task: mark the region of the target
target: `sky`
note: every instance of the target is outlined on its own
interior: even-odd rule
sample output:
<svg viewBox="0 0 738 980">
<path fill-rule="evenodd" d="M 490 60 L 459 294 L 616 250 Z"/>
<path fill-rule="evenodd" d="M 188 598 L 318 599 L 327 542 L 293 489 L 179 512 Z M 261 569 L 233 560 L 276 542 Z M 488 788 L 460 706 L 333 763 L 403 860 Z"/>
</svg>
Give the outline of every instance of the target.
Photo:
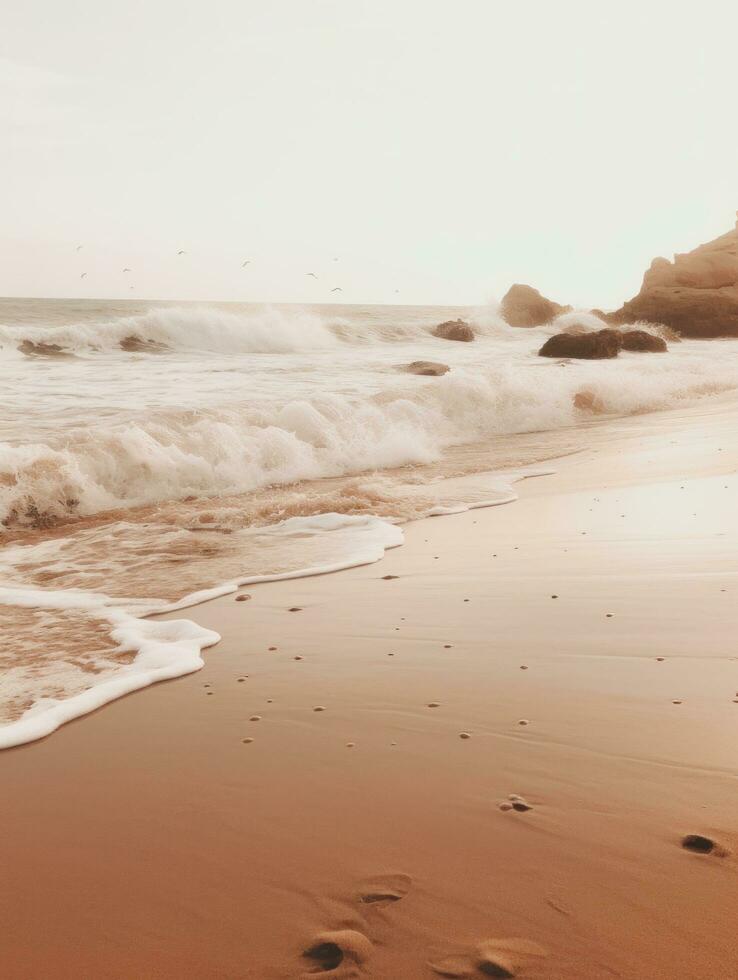
<svg viewBox="0 0 738 980">
<path fill-rule="evenodd" d="M 733 0 L 704 0 L 699 4 L 621 0 L 268 0 L 26 0 L 3 19 L 0 47 L 0 295 L 315 302 L 478 304 L 500 297 L 512 282 L 528 282 L 558 302 L 613 308 L 636 292 L 652 257 L 684 251 L 732 228 L 738 206 L 738 130 L 736 125 L 738 6 Z"/>
</svg>

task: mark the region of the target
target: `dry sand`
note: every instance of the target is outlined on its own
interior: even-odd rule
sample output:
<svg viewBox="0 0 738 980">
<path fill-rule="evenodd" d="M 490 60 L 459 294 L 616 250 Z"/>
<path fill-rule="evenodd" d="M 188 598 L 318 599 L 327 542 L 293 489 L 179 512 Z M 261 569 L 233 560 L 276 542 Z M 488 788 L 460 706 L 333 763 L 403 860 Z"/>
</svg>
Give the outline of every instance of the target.
<svg viewBox="0 0 738 980">
<path fill-rule="evenodd" d="M 225 597 L 191 611 L 194 618 L 224 635 L 200 673 L 123 699 L 39 742 L 0 756 L 1 800 L 0 976 L 4 978 L 250 978 L 268 980 L 316 975 L 404 980 L 513 975 L 534 978 L 726 978 L 738 975 L 738 608 L 737 407 L 721 401 L 688 411 L 610 424 L 608 442 L 557 463 L 555 475 L 525 482 L 515 504 L 407 525 L 405 545 L 377 564 L 329 576 L 250 587 L 249 603 Z M 680 843 L 691 832 L 719 843 L 710 854 L 690 853 Z"/>
</svg>

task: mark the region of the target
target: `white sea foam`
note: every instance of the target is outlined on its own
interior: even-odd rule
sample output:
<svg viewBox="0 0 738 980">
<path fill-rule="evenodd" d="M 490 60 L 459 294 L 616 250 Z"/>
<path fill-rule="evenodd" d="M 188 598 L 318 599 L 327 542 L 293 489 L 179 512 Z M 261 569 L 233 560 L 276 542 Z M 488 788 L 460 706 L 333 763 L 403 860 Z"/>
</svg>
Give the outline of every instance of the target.
<svg viewBox="0 0 738 980">
<path fill-rule="evenodd" d="M 68 697 L 35 696 L 33 705 L 18 719 L 0 727 L 0 750 L 45 737 L 66 722 L 90 712 L 115 699 L 156 682 L 185 675 L 202 668 L 201 650 L 219 641 L 219 635 L 188 620 L 149 620 L 140 617 L 179 610 L 232 592 L 245 585 L 328 573 L 380 560 L 387 549 L 402 545 L 403 533 L 399 527 L 380 518 L 339 514 L 324 514 L 309 518 L 294 518 L 258 531 L 260 535 L 295 543 L 293 559 L 297 566 L 278 573 L 241 576 L 212 588 L 187 595 L 173 603 L 148 599 L 118 600 L 98 592 L 87 592 L 78 589 L 56 590 L 37 589 L 20 586 L 0 586 L 0 603 L 12 612 L 13 607 L 77 613 L 107 624 L 117 654 L 127 651 L 136 655 L 129 664 L 115 664 L 109 651 L 102 651 L 89 664 L 95 668 L 92 683 L 89 673 L 71 670 L 68 661 L 61 657 L 65 672 L 51 671 L 54 689 L 69 687 Z M 39 690 L 38 664 L 31 658 L 24 660 L 20 649 L 17 663 L 3 674 L 3 700 L 25 700 Z M 330 561 L 305 567 L 300 566 L 300 543 L 319 536 L 331 537 Z M 18 555 L 5 555 L 5 574 Z M 28 562 L 32 548 L 15 549 Z M 74 640 L 66 657 L 74 659 Z"/>
<path fill-rule="evenodd" d="M 547 335 L 575 325 L 597 330 L 604 324 L 591 314 L 569 313 L 544 328 L 514 329 L 501 321 L 495 308 L 474 311 L 388 308 L 316 309 L 93 306 L 11 301 L 0 335 L 0 530 L 9 531 L 144 505 L 158 505 L 142 515 L 130 510 L 66 529 L 64 536 L 0 550 L 0 621 L 8 612 L 10 625 L 0 631 L 18 641 L 18 649 L 0 651 L 11 719 L 33 702 L 32 710 L 2 729 L 2 738 L 26 741 L 128 690 L 199 668 L 201 649 L 215 637 L 190 623 L 152 624 L 141 616 L 203 600 L 245 583 L 322 572 L 378 559 L 397 540 L 398 527 L 372 513 L 400 519 L 513 500 L 515 491 L 483 482 L 471 492 L 426 482 L 422 472 L 380 473 L 407 464 L 448 464 L 448 450 L 467 460 L 462 472 L 489 470 L 491 455 L 504 435 L 563 429 L 600 414 L 625 415 L 670 407 L 738 387 L 736 342 L 679 342 L 665 354 L 622 353 L 611 362 L 551 361 L 535 356 Z M 478 332 L 475 343 L 451 343 L 431 336 L 432 324 L 464 314 Z M 452 370 L 441 378 L 398 373 L 404 363 L 419 360 L 443 360 Z M 545 459 L 552 438 L 537 435 L 533 459 Z M 343 479 L 292 489 L 284 485 L 330 477 Z M 57 359 L 55 347 L 79 356 Z M 288 514 L 297 522 L 273 523 Z"/>
<path fill-rule="evenodd" d="M 107 320 L 90 320 L 58 326 L 0 325 L 0 346 L 13 348 L 26 341 L 36 344 L 54 345 L 70 353 L 88 353 L 120 350 L 121 342 L 130 338 L 168 350 L 199 351 L 226 353 L 281 353 L 334 346 L 339 341 L 321 316 L 300 310 L 288 311 L 272 308 L 247 313 L 235 313 L 215 307 L 179 307 L 151 308 L 147 313 Z"/>
<path fill-rule="evenodd" d="M 573 402 L 578 392 L 590 392 L 599 413 L 627 414 L 671 407 L 691 398 L 738 387 L 738 362 L 688 350 L 684 344 L 667 355 L 622 354 L 616 362 L 575 362 L 564 366 L 535 359 L 490 364 L 490 351 L 482 352 L 477 368 L 459 367 L 440 379 L 412 379 L 401 384 L 391 378 L 380 391 L 351 394 L 320 394 L 282 403 L 271 400 L 192 412 L 171 410 L 129 416 L 126 421 L 73 427 L 42 442 L 0 443 L 0 519 L 8 523 L 30 523 L 177 498 L 242 492 L 270 485 L 436 461 L 448 446 L 484 441 L 506 433 L 552 429 L 570 425 L 584 417 Z"/>
</svg>

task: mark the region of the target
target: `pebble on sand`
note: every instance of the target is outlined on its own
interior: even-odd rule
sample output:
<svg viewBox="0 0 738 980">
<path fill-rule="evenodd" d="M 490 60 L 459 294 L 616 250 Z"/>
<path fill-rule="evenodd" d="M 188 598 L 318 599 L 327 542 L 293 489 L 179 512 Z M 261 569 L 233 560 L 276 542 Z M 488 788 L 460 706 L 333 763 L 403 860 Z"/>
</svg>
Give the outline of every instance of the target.
<svg viewBox="0 0 738 980">
<path fill-rule="evenodd" d="M 303 660 L 303 657 L 299 655 L 295 655 L 293 659 L 296 661 L 300 661 Z"/>
<path fill-rule="evenodd" d="M 261 720 L 261 716 L 259 715 L 253 715 L 248 719 L 253 722 L 257 722 Z"/>
<path fill-rule="evenodd" d="M 382 577 L 383 580 L 393 580 L 399 578 L 399 576 L 397 575 L 388 574 L 383 576 Z"/>
<path fill-rule="evenodd" d="M 251 599 L 251 595 L 249 594 L 241 594 L 237 596 L 236 595 L 235 601 L 242 602 Z"/>
<path fill-rule="evenodd" d="M 275 646 L 271 646 L 267 649 L 271 652 L 276 651 L 278 648 Z"/>
<path fill-rule="evenodd" d="M 518 725 L 523 726 L 527 726 L 530 722 L 526 719 L 521 719 L 518 721 Z"/>
<path fill-rule="evenodd" d="M 683 703 L 683 701 L 679 699 L 673 699 L 672 702 L 672 704 L 677 705 L 679 705 Z"/>
<path fill-rule="evenodd" d="M 520 665 L 520 669 L 522 670 L 526 670 L 529 669 L 527 665 Z"/>
<path fill-rule="evenodd" d="M 249 744 L 253 742 L 255 740 L 251 737 L 248 737 L 241 740 L 245 744 Z"/>
<path fill-rule="evenodd" d="M 440 707 L 440 703 L 438 702 L 432 701 L 427 704 L 428 709 L 429 708 L 435 708 Z"/>
<path fill-rule="evenodd" d="M 461 739 L 469 739 L 471 738 L 471 734 L 467 732 L 462 732 L 458 734 Z"/>
<path fill-rule="evenodd" d="M 325 706 L 319 705 L 313 707 L 313 711 L 316 712 L 321 712 L 326 710 Z"/>
<path fill-rule="evenodd" d="M 302 607 L 290 607 L 288 611 L 293 612 L 302 611 Z"/>
</svg>

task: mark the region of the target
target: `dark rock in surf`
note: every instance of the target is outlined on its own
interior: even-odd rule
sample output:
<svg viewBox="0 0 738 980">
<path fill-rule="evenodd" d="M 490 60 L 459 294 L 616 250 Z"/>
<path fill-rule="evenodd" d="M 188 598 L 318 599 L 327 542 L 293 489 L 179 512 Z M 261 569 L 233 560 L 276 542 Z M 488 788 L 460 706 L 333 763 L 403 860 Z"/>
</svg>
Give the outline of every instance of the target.
<svg viewBox="0 0 738 980">
<path fill-rule="evenodd" d="M 440 376 L 446 373 L 450 370 L 449 366 L 440 362 L 424 361 L 414 361 L 404 367 L 403 370 L 409 373 L 425 376 Z"/>
<path fill-rule="evenodd" d="M 527 327 L 543 325 L 552 321 L 556 316 L 571 310 L 571 306 L 563 306 L 542 296 L 539 291 L 525 284 L 514 284 L 503 298 L 500 309 L 501 315 L 509 325 L 517 327 Z"/>
<path fill-rule="evenodd" d="M 119 344 L 120 349 L 129 353 L 159 353 L 167 351 L 166 345 L 156 341 L 139 337 L 136 335 L 129 335 L 122 339 Z"/>
<path fill-rule="evenodd" d="M 558 358 L 600 359 L 617 357 L 622 345 L 622 335 L 619 331 L 609 328 L 598 331 L 580 334 L 560 333 L 549 338 L 539 351 L 539 356 Z"/>
<path fill-rule="evenodd" d="M 646 331 L 642 330 L 631 330 L 621 332 L 622 341 L 621 345 L 623 350 L 643 352 L 666 352 L 668 348 L 664 339 Z"/>
<path fill-rule="evenodd" d="M 27 339 L 21 342 L 18 346 L 18 351 L 26 356 L 49 357 L 71 357 L 73 355 L 62 347 L 56 344 L 40 342 L 34 342 Z"/>
<path fill-rule="evenodd" d="M 432 332 L 434 336 L 447 340 L 463 342 L 470 342 L 475 339 L 475 335 L 471 326 L 462 319 L 447 321 L 437 325 Z"/>
</svg>

